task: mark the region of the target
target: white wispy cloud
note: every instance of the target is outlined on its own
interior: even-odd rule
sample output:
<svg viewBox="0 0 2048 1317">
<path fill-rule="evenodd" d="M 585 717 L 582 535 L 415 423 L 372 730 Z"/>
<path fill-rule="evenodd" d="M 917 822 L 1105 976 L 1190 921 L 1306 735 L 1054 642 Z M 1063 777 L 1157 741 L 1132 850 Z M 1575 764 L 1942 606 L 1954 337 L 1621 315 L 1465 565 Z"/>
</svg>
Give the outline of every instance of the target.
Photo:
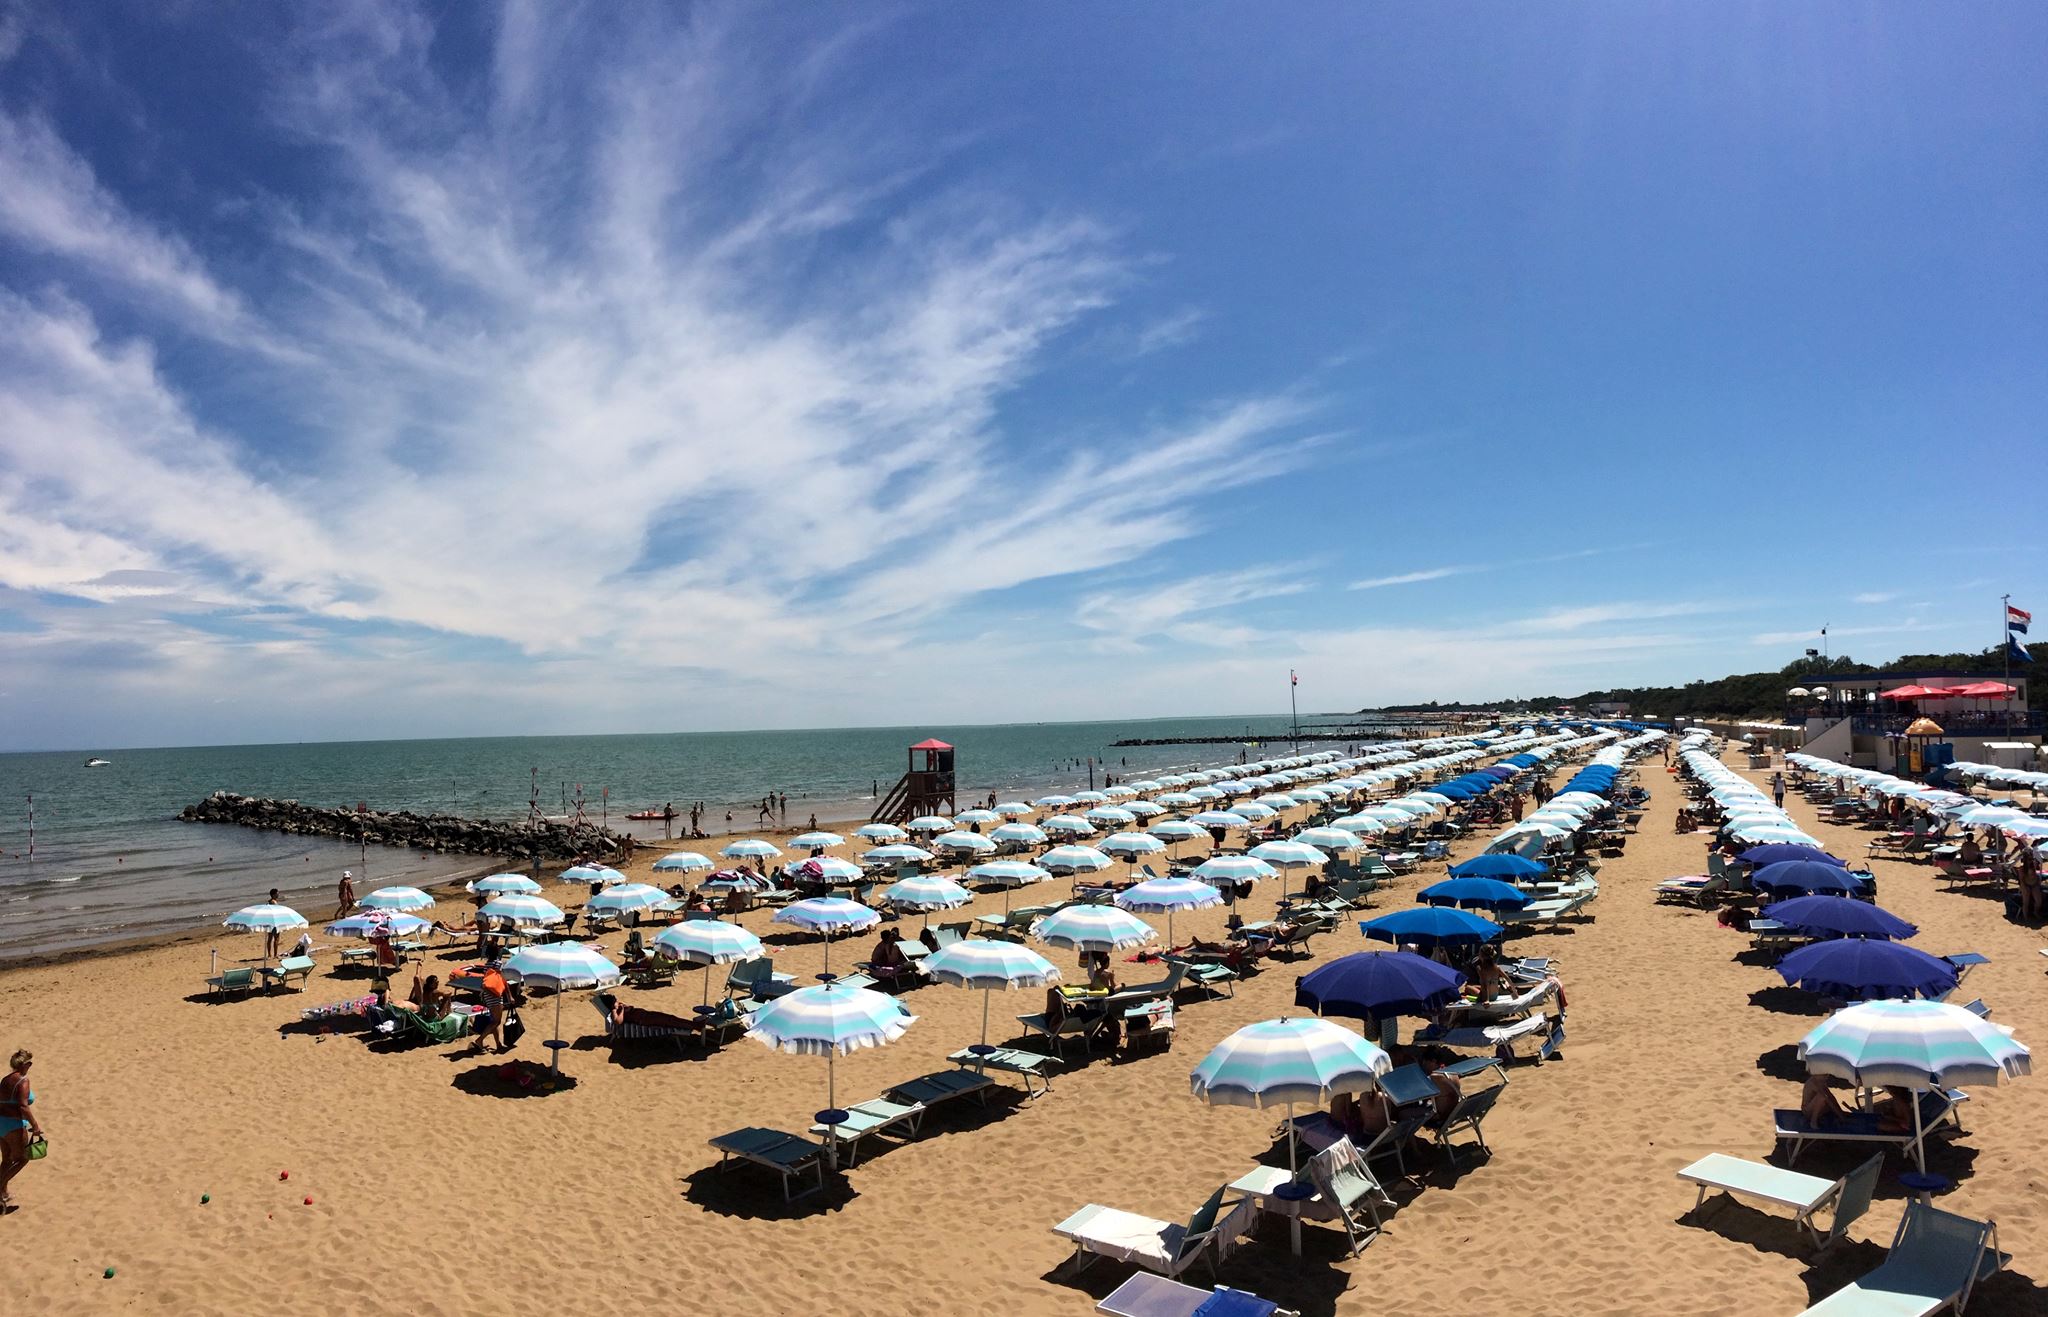
<svg viewBox="0 0 2048 1317">
<path fill-rule="evenodd" d="M 1420 583 L 1488 570 L 1485 566 L 1467 565 L 1451 565 L 1353 581 L 1346 587 L 1351 590 L 1368 590 L 1408 584 Z"/>
<path fill-rule="evenodd" d="M 1852 627 L 1827 627 L 1827 637 L 1832 640 L 1854 637 L 1887 636 L 1937 630 L 1938 626 L 1909 617 L 1893 624 Z M 1750 637 L 1751 644 L 1774 645 L 1802 642 L 1818 643 L 1821 637 L 1818 627 L 1804 630 L 1763 632 Z"/>
<path fill-rule="evenodd" d="M 1864 592 L 1853 595 L 1853 602 L 1865 605 L 1881 605 L 1891 602 L 1899 597 L 1895 592 Z"/>
</svg>

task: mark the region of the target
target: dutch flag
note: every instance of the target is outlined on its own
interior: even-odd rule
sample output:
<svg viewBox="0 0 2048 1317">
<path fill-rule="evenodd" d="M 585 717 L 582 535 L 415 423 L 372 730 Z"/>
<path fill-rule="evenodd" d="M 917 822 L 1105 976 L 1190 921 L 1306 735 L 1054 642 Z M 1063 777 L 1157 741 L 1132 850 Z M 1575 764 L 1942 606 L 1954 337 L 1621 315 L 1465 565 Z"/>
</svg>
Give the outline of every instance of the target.
<svg viewBox="0 0 2048 1317">
<path fill-rule="evenodd" d="M 2031 617 L 2030 613 L 2008 604 L 2005 609 L 2006 615 L 2006 626 L 2009 631 L 2027 634 Z"/>
</svg>

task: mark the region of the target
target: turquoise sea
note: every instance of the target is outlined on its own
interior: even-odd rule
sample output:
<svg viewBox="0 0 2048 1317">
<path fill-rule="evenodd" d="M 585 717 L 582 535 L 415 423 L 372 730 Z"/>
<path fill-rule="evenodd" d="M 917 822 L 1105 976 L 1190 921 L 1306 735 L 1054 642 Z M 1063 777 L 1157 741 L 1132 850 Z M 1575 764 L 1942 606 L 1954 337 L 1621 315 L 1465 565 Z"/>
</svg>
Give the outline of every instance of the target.
<svg viewBox="0 0 2048 1317">
<path fill-rule="evenodd" d="M 453 877 L 489 865 L 486 859 L 375 848 L 361 858 L 355 845 L 175 821 L 177 811 L 217 790 L 318 804 L 432 811 L 495 819 L 523 818 L 536 780 L 543 811 L 558 816 L 572 811 L 579 786 L 593 820 L 647 808 L 705 802 L 707 832 L 722 832 L 728 807 L 739 832 L 757 822 L 756 802 L 769 791 L 787 793 L 790 823 L 866 818 L 876 783 L 885 792 L 905 768 L 907 746 L 933 735 L 957 746 L 961 803 L 994 791 L 1005 798 L 1087 786 L 1090 758 L 1120 778 L 1234 761 L 1240 744 L 1110 748 L 1116 739 L 1225 736 L 1282 750 L 1289 719 L 1270 717 L 597 736 L 520 737 L 0 754 L 0 960 L 206 924 L 276 888 L 311 917 L 327 914 L 341 868 L 359 869 L 356 889 Z M 34 808 L 34 856 L 29 855 L 29 797 Z M 657 824 L 634 826 L 643 835 L 660 837 Z M 110 760 L 105 767 L 85 767 L 90 756 Z"/>
</svg>

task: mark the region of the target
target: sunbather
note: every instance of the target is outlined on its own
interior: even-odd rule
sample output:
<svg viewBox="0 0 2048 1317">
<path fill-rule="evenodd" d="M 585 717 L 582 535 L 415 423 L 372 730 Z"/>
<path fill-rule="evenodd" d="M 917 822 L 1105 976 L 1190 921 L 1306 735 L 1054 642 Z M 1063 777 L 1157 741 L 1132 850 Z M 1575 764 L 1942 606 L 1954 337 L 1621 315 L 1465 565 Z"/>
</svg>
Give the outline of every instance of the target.
<svg viewBox="0 0 2048 1317">
<path fill-rule="evenodd" d="M 1885 1133 L 1908 1133 L 1914 1129 L 1916 1102 L 1911 1091 L 1902 1087 L 1893 1086 L 1885 1088 L 1885 1096 L 1877 1101 L 1872 1108 L 1878 1119 L 1878 1130 Z"/>
<path fill-rule="evenodd" d="M 632 967 L 640 964 L 647 959 L 647 951 L 642 933 L 637 927 L 629 932 L 622 950 L 622 963 L 624 967 Z"/>
<path fill-rule="evenodd" d="M 428 1020 L 436 1020 L 444 1017 L 454 996 L 453 992 L 443 986 L 438 975 L 427 976 L 422 982 L 417 969 L 413 985 L 407 1000 L 421 1016 Z"/>
<path fill-rule="evenodd" d="M 1363 1102 L 1346 1092 L 1333 1095 L 1329 1109 L 1331 1120 L 1359 1147 L 1367 1146 L 1390 1123 L 1391 1113 L 1383 1095 L 1374 1090 Z"/>
<path fill-rule="evenodd" d="M 1847 1112 L 1833 1093 L 1834 1081 L 1824 1075 L 1815 1074 L 1808 1077 L 1802 1089 L 1800 1109 L 1801 1116 L 1810 1127 L 1824 1128 L 1832 1125 Z"/>
<path fill-rule="evenodd" d="M 883 931 L 867 961 L 873 970 L 887 971 L 892 974 L 908 967 L 908 961 L 900 947 L 901 935 L 899 930 L 892 928 Z"/>
</svg>

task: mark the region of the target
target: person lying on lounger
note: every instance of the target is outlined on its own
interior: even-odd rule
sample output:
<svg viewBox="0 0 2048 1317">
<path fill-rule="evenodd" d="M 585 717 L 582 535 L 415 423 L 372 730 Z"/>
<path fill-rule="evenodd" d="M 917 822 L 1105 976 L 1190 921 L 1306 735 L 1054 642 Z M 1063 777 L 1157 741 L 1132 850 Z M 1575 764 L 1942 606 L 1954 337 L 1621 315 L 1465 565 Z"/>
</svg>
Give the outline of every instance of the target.
<svg viewBox="0 0 2048 1317">
<path fill-rule="evenodd" d="M 1333 1123 L 1359 1147 L 1365 1147 L 1389 1125 L 1391 1116 L 1385 1097 L 1375 1090 L 1369 1093 L 1361 1100 L 1348 1093 L 1336 1093 L 1331 1099 L 1329 1113 Z"/>
<path fill-rule="evenodd" d="M 1892 1086 L 1885 1089 L 1885 1096 L 1877 1101 L 1872 1108 L 1878 1119 L 1878 1130 L 1887 1133 L 1907 1133 L 1913 1130 L 1915 1118 L 1915 1101 L 1911 1091 L 1902 1087 Z"/>
<path fill-rule="evenodd" d="M 1802 1119 L 1812 1128 L 1826 1128 L 1836 1123 L 1846 1112 L 1834 1093 L 1835 1081 L 1824 1075 L 1814 1074 L 1808 1076 L 1802 1088 L 1800 1108 Z"/>
<path fill-rule="evenodd" d="M 414 983 L 408 997 L 410 1003 L 419 1015 L 428 1020 L 437 1020 L 446 1016 L 450 1004 L 454 998 L 454 992 L 443 986 L 439 975 L 428 976 L 422 981 L 416 968 Z"/>
</svg>

